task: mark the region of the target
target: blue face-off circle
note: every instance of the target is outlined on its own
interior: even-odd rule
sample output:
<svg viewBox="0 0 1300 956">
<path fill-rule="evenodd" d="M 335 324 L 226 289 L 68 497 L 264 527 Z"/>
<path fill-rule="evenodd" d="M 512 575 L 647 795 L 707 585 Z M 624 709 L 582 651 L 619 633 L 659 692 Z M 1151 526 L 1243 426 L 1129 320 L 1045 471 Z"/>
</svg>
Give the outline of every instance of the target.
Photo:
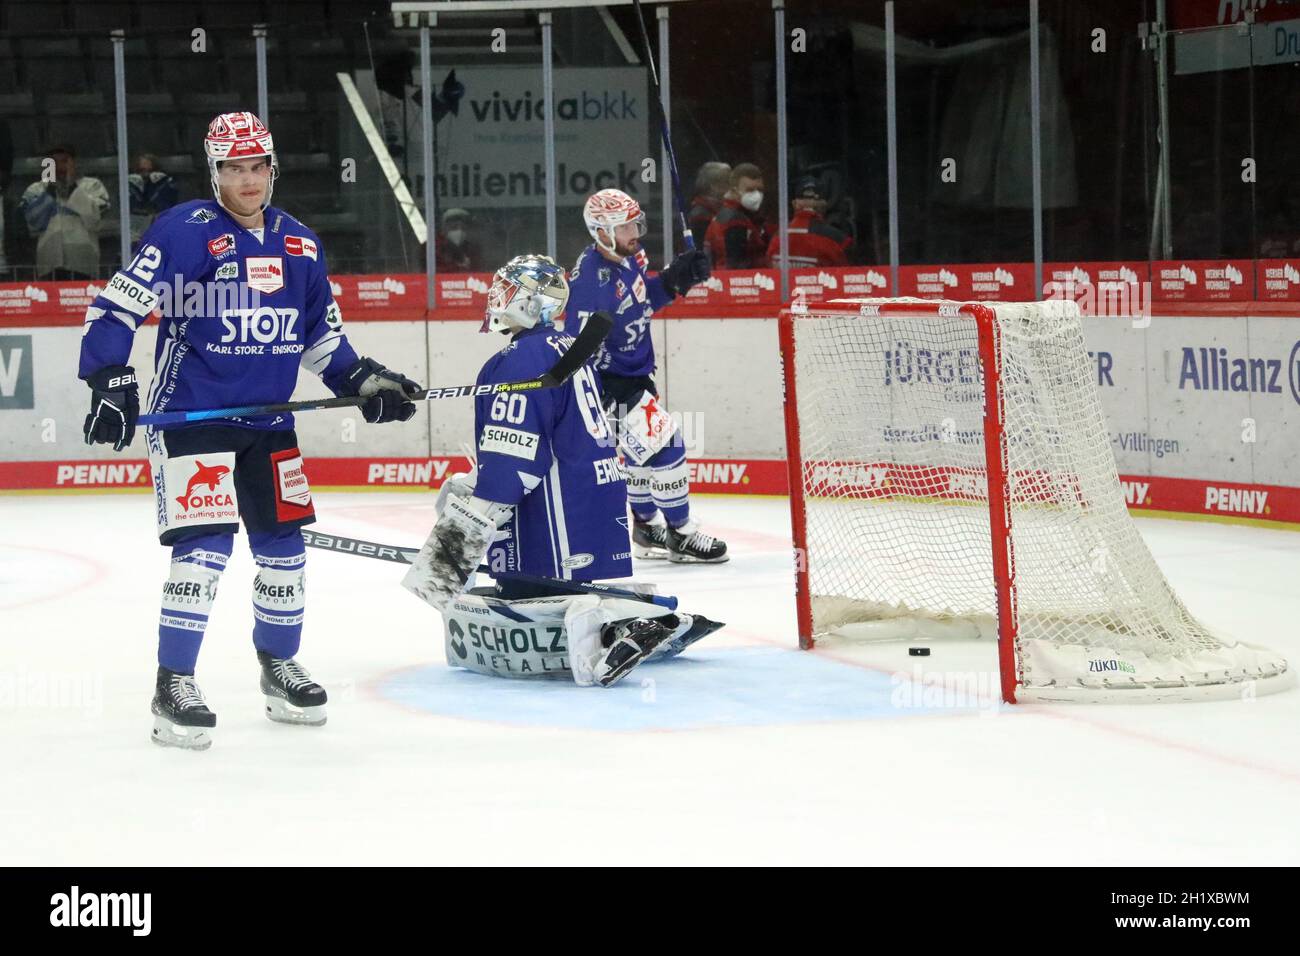
<svg viewBox="0 0 1300 956">
<path fill-rule="evenodd" d="M 433 715 L 516 725 L 524 727 L 633 731 L 780 725 L 972 712 L 976 706 L 927 706 L 923 695 L 915 692 L 908 677 L 844 664 L 816 654 L 781 648 L 748 647 L 693 651 L 667 662 L 644 664 L 613 688 L 581 688 L 566 679 L 515 680 L 486 676 L 438 663 L 403 671 L 381 681 L 377 689 L 382 698 Z"/>
</svg>

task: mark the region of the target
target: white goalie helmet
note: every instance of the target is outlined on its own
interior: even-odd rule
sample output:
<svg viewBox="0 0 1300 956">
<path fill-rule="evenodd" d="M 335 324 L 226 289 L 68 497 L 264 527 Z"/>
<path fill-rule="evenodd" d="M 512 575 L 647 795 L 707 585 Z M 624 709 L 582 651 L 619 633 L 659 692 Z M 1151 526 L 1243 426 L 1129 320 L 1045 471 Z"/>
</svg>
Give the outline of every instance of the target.
<svg viewBox="0 0 1300 956">
<path fill-rule="evenodd" d="M 599 246 L 610 252 L 614 251 L 613 231 L 615 227 L 627 223 L 635 223 L 638 228 L 638 237 L 643 237 L 647 230 L 646 217 L 637 201 L 621 190 L 611 188 L 598 191 L 588 198 L 584 206 L 584 220 L 590 234 Z M 608 234 L 608 241 L 602 239 L 601 232 Z"/>
<path fill-rule="evenodd" d="M 557 317 L 562 318 L 570 294 L 565 270 L 547 255 L 529 254 L 516 257 L 496 271 L 489 291 L 485 318 L 480 330 L 507 333 L 528 329 L 538 325 L 553 325 Z"/>
</svg>

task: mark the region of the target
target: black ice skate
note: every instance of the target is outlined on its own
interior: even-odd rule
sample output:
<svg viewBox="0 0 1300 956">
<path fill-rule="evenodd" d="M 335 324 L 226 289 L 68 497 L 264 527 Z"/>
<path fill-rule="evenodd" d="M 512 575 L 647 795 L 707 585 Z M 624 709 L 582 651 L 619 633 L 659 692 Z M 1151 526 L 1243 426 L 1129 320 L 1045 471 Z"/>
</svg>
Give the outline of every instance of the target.
<svg viewBox="0 0 1300 956">
<path fill-rule="evenodd" d="M 212 744 L 212 731 L 216 723 L 216 715 L 209 709 L 193 676 L 177 673 L 160 666 L 157 673 L 156 690 L 151 707 L 155 720 L 151 738 L 155 744 L 195 750 L 207 750 Z"/>
<path fill-rule="evenodd" d="M 257 655 L 262 669 L 260 684 L 265 698 L 265 713 L 270 720 L 283 723 L 316 726 L 326 723 L 325 705 L 327 701 L 327 693 L 323 687 L 311 680 L 309 673 L 294 659 L 273 658 L 269 653 L 258 651 Z"/>
<path fill-rule="evenodd" d="M 665 525 L 644 521 L 634 516 L 632 540 L 634 558 L 641 559 L 661 560 L 669 557 L 667 542 L 667 533 Z"/>
<path fill-rule="evenodd" d="M 669 561 L 677 563 L 722 563 L 729 560 L 725 542 L 699 531 L 697 522 L 692 520 L 678 528 L 667 527 L 666 532 L 666 543 Z"/>
<path fill-rule="evenodd" d="M 678 621 L 672 614 L 658 619 L 638 619 L 614 622 L 606 626 L 602 634 L 602 642 L 609 648 L 595 669 L 598 683 L 606 688 L 615 684 L 640 663 L 654 655 L 661 645 L 671 637 Z"/>
</svg>

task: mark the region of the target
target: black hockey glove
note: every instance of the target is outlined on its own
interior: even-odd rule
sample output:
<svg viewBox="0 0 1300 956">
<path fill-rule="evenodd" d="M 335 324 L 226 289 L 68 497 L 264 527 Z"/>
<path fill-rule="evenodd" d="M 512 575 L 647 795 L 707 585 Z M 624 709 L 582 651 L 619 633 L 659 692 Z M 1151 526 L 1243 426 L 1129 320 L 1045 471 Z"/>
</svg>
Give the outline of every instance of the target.
<svg viewBox="0 0 1300 956">
<path fill-rule="evenodd" d="M 84 379 L 92 390 L 91 411 L 86 417 L 83 429 L 86 444 L 104 443 L 113 445 L 114 451 L 120 451 L 132 443 L 139 413 L 138 385 L 133 367 L 115 365 L 103 368 Z"/>
<path fill-rule="evenodd" d="M 664 268 L 660 274 L 665 290 L 675 296 L 684 295 L 695 285 L 707 280 L 710 276 L 710 269 L 707 257 L 701 249 L 693 249 L 682 253 L 675 257 L 669 265 Z"/>
<path fill-rule="evenodd" d="M 401 374 L 390 370 L 370 358 L 361 358 L 345 372 L 336 389 L 342 395 L 358 395 L 368 400 L 360 407 L 366 422 L 375 423 L 410 420 L 416 413 L 416 406 L 409 398 L 424 391 L 420 385 Z"/>
</svg>

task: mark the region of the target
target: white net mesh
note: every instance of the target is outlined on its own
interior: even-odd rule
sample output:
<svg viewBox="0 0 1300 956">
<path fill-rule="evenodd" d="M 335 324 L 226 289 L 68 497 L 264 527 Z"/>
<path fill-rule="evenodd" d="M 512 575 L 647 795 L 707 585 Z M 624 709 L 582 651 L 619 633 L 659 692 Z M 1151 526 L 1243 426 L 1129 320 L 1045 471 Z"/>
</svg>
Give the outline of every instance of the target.
<svg viewBox="0 0 1300 956">
<path fill-rule="evenodd" d="M 939 317 L 939 303 L 927 303 L 927 314 L 901 314 L 889 306 L 911 300 L 865 300 L 883 313 L 863 316 L 859 304 L 818 306 L 793 317 L 798 421 L 805 505 L 807 571 L 815 634 L 864 632 L 863 624 L 910 619 L 954 621 L 973 633 L 994 634 L 997 596 L 993 570 L 984 437 L 984 392 L 977 321 L 965 316 Z M 1059 691 L 1205 688 L 1289 677 L 1283 658 L 1217 637 L 1191 615 L 1168 585 L 1127 514 L 1076 306 L 1071 302 L 992 305 L 998 326 L 1018 618 L 1017 671 L 1023 688 Z"/>
</svg>

